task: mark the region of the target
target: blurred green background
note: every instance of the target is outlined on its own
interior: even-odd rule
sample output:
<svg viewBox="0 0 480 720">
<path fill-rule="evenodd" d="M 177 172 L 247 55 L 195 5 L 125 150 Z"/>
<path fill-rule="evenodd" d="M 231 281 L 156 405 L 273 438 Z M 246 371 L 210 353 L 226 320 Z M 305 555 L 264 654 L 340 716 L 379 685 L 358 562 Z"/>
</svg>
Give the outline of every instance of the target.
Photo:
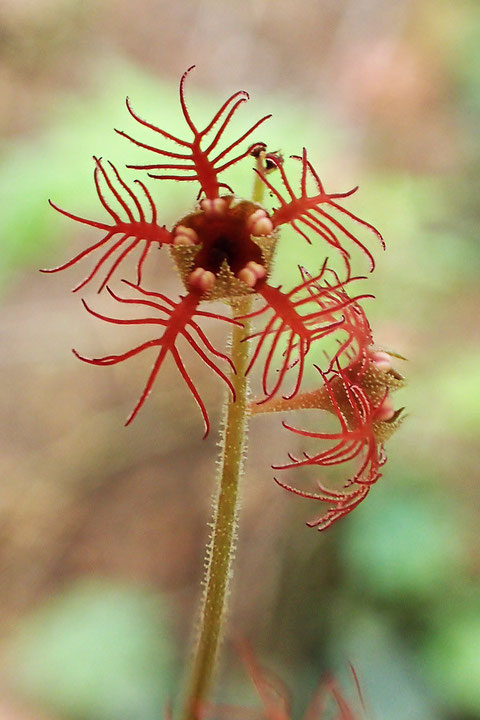
<svg viewBox="0 0 480 720">
<path fill-rule="evenodd" d="M 479 445 L 480 413 L 479 242 L 480 5 L 477 0 L 296 0 L 243 0 L 164 3 L 153 0 L 4 0 L 0 5 L 0 173 L 1 409 L 0 564 L 0 720 L 152 720 L 163 715 L 166 702 L 176 696 L 197 605 L 217 453 L 215 430 L 203 443 L 199 413 L 171 367 L 165 368 L 148 403 L 130 428 L 122 426 L 143 385 L 151 357 L 104 370 L 85 366 L 73 358 L 70 348 L 97 355 L 127 348 L 131 342 L 87 315 L 71 289 L 91 265 L 47 277 L 37 268 L 59 265 L 98 236 L 58 215 L 47 205 L 47 197 L 73 212 L 103 220 L 92 182 L 94 153 L 122 165 L 147 157 L 113 132 L 113 126 L 140 136 L 123 104 L 127 93 L 142 117 L 184 136 L 177 97 L 179 76 L 191 63 L 198 66 L 187 82 L 188 105 L 195 118 L 208 119 L 230 93 L 246 88 L 253 98 L 235 120 L 233 134 L 269 111 L 275 116 L 254 136 L 288 156 L 305 146 L 329 190 L 361 189 L 348 206 L 381 229 L 388 244 L 368 285 L 378 298 L 367 306 L 377 343 L 409 358 L 400 368 L 410 381 L 397 400 L 408 407 L 409 418 L 390 442 L 384 476 L 358 511 L 323 535 L 304 527 L 318 508 L 281 491 L 272 481 L 271 463 L 284 461 L 285 436 L 278 431 L 278 418 L 256 420 L 248 458 L 231 611 L 217 697 L 224 702 L 255 702 L 233 642 L 236 636 L 249 638 L 258 657 L 282 676 L 295 698 L 294 715 L 299 717 L 326 669 L 342 677 L 348 662 L 355 666 L 372 716 L 378 720 L 471 720 L 480 718 Z M 277 282 L 297 282 L 291 270 L 299 261 L 315 271 L 322 248 L 307 249 L 300 238 L 285 234 L 276 269 Z M 149 185 L 167 226 L 190 209 L 194 200 L 191 187 L 152 181 Z M 176 296 L 181 289 L 165 254 L 157 254 L 144 285 Z M 205 372 L 202 386 L 217 429 L 220 420 L 222 388 Z M 229 180 L 240 195 L 250 193 L 249 161 L 232 169 Z M 84 293 L 98 309 L 104 301 L 90 289 Z M 358 255 L 358 272 L 368 270 Z"/>
</svg>

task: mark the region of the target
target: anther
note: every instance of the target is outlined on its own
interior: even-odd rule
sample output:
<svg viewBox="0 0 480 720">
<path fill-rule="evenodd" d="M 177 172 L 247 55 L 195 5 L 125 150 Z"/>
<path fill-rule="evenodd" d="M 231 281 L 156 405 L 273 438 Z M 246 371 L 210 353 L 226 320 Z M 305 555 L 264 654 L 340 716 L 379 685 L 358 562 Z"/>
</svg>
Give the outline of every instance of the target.
<svg viewBox="0 0 480 720">
<path fill-rule="evenodd" d="M 206 292 L 212 289 L 216 281 L 216 277 L 214 273 L 198 266 L 189 276 L 189 283 L 191 287 L 199 290 L 202 292 Z"/>
<path fill-rule="evenodd" d="M 248 286 L 252 288 L 256 285 L 257 279 L 254 273 L 246 267 L 238 272 L 237 277 L 242 281 Z"/>
<path fill-rule="evenodd" d="M 248 268 L 256 275 L 257 279 L 262 279 L 266 274 L 266 268 L 261 264 L 254 261 L 249 261 L 246 266 Z"/>
<path fill-rule="evenodd" d="M 263 278 L 266 274 L 266 270 L 264 266 L 254 261 L 249 261 L 246 266 L 237 273 L 237 277 L 241 280 L 248 286 L 254 288 L 258 280 Z"/>
<path fill-rule="evenodd" d="M 389 354 L 380 350 L 375 352 L 371 353 L 370 357 L 371 361 L 375 366 L 379 370 L 383 371 L 387 371 L 391 369 L 391 359 Z"/>
<path fill-rule="evenodd" d="M 264 209 L 260 208 L 250 215 L 247 220 L 247 226 L 251 234 L 255 236 L 261 236 L 270 235 L 273 230 L 273 225 L 271 220 Z"/>
<path fill-rule="evenodd" d="M 208 198 L 201 201 L 200 204 L 201 209 L 205 212 L 206 215 L 221 215 L 225 214 L 228 208 L 228 203 L 224 198 L 220 198 L 208 199 Z"/>
<path fill-rule="evenodd" d="M 375 410 L 375 420 L 380 421 L 387 421 L 391 419 L 395 415 L 395 411 L 393 403 L 390 397 L 387 395 L 379 407 Z"/>
<path fill-rule="evenodd" d="M 198 237 L 197 233 L 193 229 L 183 225 L 178 225 L 175 229 L 175 235 L 173 241 L 173 245 L 177 246 L 180 245 L 195 245 L 198 241 Z"/>
</svg>

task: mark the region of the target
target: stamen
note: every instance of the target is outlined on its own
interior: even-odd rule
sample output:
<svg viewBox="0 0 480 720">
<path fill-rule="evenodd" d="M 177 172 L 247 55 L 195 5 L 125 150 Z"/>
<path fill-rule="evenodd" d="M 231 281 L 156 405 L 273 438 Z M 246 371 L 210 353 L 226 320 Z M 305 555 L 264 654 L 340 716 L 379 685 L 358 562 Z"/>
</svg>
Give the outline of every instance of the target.
<svg viewBox="0 0 480 720">
<path fill-rule="evenodd" d="M 224 198 L 218 198 L 208 199 L 208 198 L 201 201 L 200 204 L 201 209 L 205 212 L 206 215 L 222 215 L 226 213 L 228 208 L 228 201 Z"/>
<path fill-rule="evenodd" d="M 266 270 L 264 266 L 254 261 L 249 261 L 246 266 L 237 273 L 237 277 L 241 280 L 248 286 L 254 288 L 258 280 L 264 278 L 266 274 Z"/>
<path fill-rule="evenodd" d="M 392 419 L 395 415 L 395 411 L 393 403 L 390 397 L 387 395 L 379 407 L 375 410 L 375 420 L 380 421 L 387 421 Z"/>
<path fill-rule="evenodd" d="M 391 357 L 386 352 L 380 351 L 375 351 L 370 356 L 371 361 L 377 369 L 383 371 L 387 371 L 391 369 Z"/>
<path fill-rule="evenodd" d="M 249 287 L 253 288 L 257 281 L 255 274 L 249 269 L 246 267 L 238 272 L 237 277 L 242 281 Z"/>
<path fill-rule="evenodd" d="M 177 246 L 182 245 L 193 245 L 198 243 L 198 237 L 197 233 L 193 229 L 183 225 L 178 225 L 175 229 L 173 244 Z"/>
<path fill-rule="evenodd" d="M 189 276 L 189 283 L 192 288 L 200 290 L 203 293 L 210 291 L 213 287 L 215 285 L 216 277 L 214 273 L 198 266 Z"/>
<path fill-rule="evenodd" d="M 261 264 L 254 261 L 249 261 L 246 267 L 253 271 L 257 278 L 258 279 L 262 279 L 266 274 L 266 268 Z"/>
<path fill-rule="evenodd" d="M 258 236 L 263 236 L 270 235 L 273 230 L 273 224 L 264 209 L 260 208 L 251 214 L 247 220 L 247 226 L 251 235 Z"/>
</svg>

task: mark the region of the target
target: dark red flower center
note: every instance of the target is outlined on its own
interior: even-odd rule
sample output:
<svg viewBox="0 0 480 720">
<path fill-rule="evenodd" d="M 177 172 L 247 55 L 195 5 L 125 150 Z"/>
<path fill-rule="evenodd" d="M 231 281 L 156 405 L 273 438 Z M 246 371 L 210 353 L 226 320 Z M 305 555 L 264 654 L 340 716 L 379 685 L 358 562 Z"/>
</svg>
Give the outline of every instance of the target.
<svg viewBox="0 0 480 720">
<path fill-rule="evenodd" d="M 192 229 L 196 235 L 195 243 L 201 246 L 195 257 L 193 268 L 202 268 L 212 272 L 217 275 L 225 261 L 235 276 L 251 261 L 264 265 L 264 261 L 260 247 L 251 238 L 251 230 L 247 219 L 258 210 L 258 206 L 248 201 L 234 202 L 233 197 L 221 198 L 224 202 L 224 212 L 212 211 L 202 209 L 187 216 L 178 223 L 177 228 L 180 226 Z"/>
</svg>

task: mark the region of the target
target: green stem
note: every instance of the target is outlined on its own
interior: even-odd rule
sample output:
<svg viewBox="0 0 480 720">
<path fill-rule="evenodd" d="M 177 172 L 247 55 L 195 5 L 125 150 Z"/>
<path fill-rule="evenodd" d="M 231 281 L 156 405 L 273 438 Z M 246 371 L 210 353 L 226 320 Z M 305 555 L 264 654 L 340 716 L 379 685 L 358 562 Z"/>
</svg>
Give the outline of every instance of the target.
<svg viewBox="0 0 480 720">
<path fill-rule="evenodd" d="M 222 451 L 218 495 L 216 499 L 211 539 L 207 551 L 207 567 L 198 640 L 188 683 L 185 703 L 180 715 L 180 720 L 197 720 L 202 704 L 206 701 L 213 679 L 224 619 L 236 539 L 239 482 L 243 464 L 247 417 L 247 395 L 248 385 L 245 373 L 248 362 L 248 343 L 241 341 L 249 331 L 244 327 L 234 327 L 232 335 L 231 357 L 237 372 L 231 376 L 237 399 L 228 401 L 222 441 Z M 237 314 L 246 315 L 251 309 L 251 298 L 248 296 L 238 301 L 235 307 Z"/>
<path fill-rule="evenodd" d="M 240 477 L 242 472 L 246 438 L 248 381 L 245 375 L 249 358 L 249 344 L 243 341 L 249 333 L 249 322 L 245 321 L 242 327 L 234 327 L 232 334 L 231 357 L 237 373 L 231 373 L 231 379 L 235 392 L 235 400 L 228 401 L 222 440 L 222 450 L 218 491 L 214 510 L 213 529 L 207 551 L 207 565 L 198 639 L 188 680 L 186 696 L 180 715 L 180 720 L 197 720 L 203 705 L 207 699 L 212 684 L 224 622 L 236 540 L 236 535 Z M 232 303 L 236 315 L 246 316 L 252 308 L 252 297 L 248 295 Z M 255 176 L 252 201 L 259 203 L 263 201 L 265 185 Z M 265 153 L 261 153 L 257 161 L 259 171 L 264 172 Z"/>
</svg>

